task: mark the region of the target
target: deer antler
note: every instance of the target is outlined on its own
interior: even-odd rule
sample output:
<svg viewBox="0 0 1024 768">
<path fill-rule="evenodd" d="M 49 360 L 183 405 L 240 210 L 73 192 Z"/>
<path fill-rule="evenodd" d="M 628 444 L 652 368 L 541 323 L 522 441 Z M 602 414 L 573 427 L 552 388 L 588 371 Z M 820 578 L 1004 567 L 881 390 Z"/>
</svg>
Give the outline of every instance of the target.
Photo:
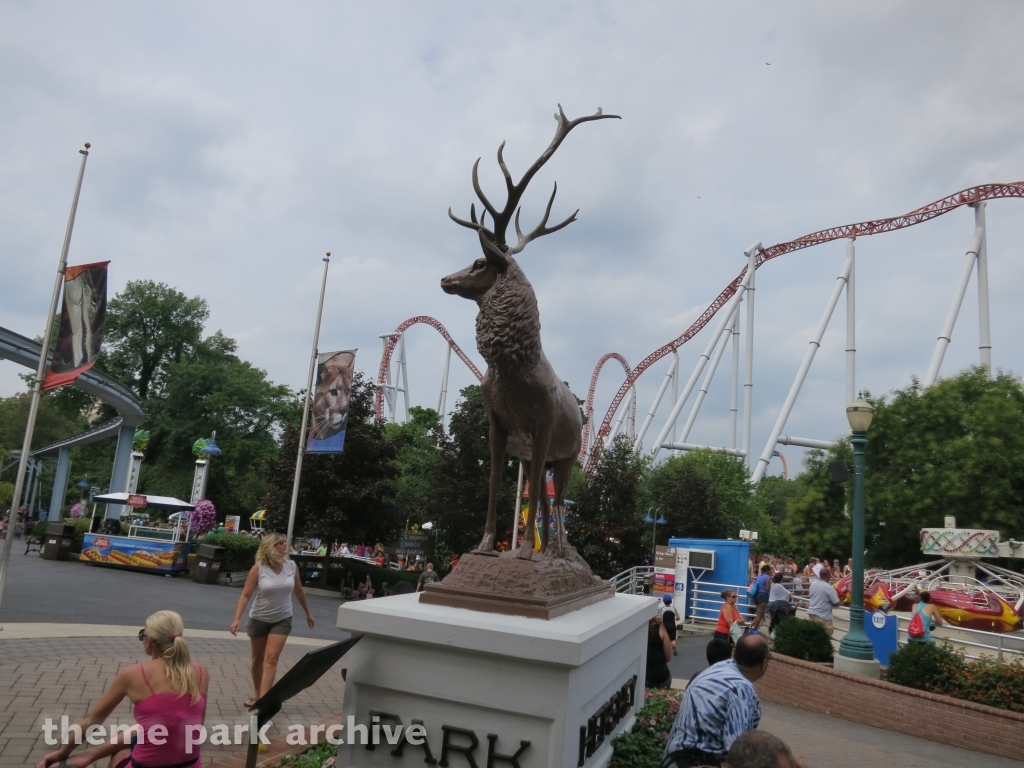
<svg viewBox="0 0 1024 768">
<path fill-rule="evenodd" d="M 521 230 L 519 220 L 521 208 L 517 208 L 515 216 L 515 227 L 518 238 L 517 245 L 509 249 L 509 253 L 514 254 L 521 252 L 529 242 L 538 237 L 558 231 L 574 221 L 579 211 L 579 208 L 565 220 L 553 227 L 547 228 L 546 226 L 557 191 L 557 182 L 555 182 L 553 191 L 547 205 L 542 219 L 538 226 L 528 234 L 524 235 Z"/>
<path fill-rule="evenodd" d="M 569 121 L 559 103 L 558 112 L 554 116 L 558 124 L 554 138 L 540 156 L 525 173 L 518 183 L 514 183 L 503 159 L 504 142 L 498 147 L 497 160 L 506 182 L 507 198 L 503 209 L 499 212 L 484 195 L 478 177 L 479 157 L 474 164 L 472 174 L 473 187 L 484 209 L 494 220 L 494 230 L 486 228 L 483 223 L 483 211 L 479 223 L 476 218 L 475 205 L 471 205 L 471 221 L 457 218 L 449 208 L 449 217 L 458 224 L 478 231 L 498 246 L 507 246 L 506 231 L 514 212 L 516 230 L 519 237 L 518 244 L 509 252 L 518 253 L 533 239 L 557 231 L 575 220 L 576 212 L 566 220 L 552 228 L 545 227 L 547 222 L 557 189 L 557 184 L 548 203 L 542 222 L 525 237 L 519 228 L 519 201 L 533 177 L 554 153 L 571 130 L 583 122 L 612 118 L 621 119 L 619 115 L 604 115 L 600 107 L 595 114 L 582 117 Z"/>
</svg>

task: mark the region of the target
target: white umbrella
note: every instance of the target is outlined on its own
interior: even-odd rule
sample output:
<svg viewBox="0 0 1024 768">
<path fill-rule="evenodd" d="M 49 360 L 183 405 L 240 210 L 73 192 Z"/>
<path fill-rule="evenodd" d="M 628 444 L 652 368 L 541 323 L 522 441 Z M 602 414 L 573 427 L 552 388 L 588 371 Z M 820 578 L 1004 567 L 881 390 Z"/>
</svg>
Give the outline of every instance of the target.
<svg viewBox="0 0 1024 768">
<path fill-rule="evenodd" d="M 118 493 L 108 493 L 101 495 L 94 496 L 93 500 L 98 502 L 120 504 L 127 504 L 129 497 L 141 495 L 146 501 L 145 507 L 181 511 L 194 511 L 195 506 L 187 502 L 171 497 L 138 494 Z"/>
</svg>

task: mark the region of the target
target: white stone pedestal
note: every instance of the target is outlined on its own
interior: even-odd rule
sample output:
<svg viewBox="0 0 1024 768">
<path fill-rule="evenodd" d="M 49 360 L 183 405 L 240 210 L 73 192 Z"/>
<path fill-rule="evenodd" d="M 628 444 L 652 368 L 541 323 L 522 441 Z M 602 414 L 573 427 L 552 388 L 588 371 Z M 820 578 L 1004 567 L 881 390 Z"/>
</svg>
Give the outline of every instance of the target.
<svg viewBox="0 0 1024 768">
<path fill-rule="evenodd" d="M 657 599 L 622 594 L 548 621 L 418 603 L 416 594 L 345 603 L 338 609 L 338 628 L 365 636 L 346 656 L 348 669 L 343 709 L 344 743 L 339 749 L 339 765 L 348 767 L 381 766 L 408 768 L 433 764 L 472 768 L 574 768 L 603 768 L 611 757 L 610 740 L 631 726 L 643 702 L 648 620 L 656 614 Z M 374 714 L 382 725 L 422 723 L 426 731 L 426 747 L 403 744 L 400 751 L 385 742 L 375 748 L 349 743 L 349 721 L 372 726 Z"/>
</svg>

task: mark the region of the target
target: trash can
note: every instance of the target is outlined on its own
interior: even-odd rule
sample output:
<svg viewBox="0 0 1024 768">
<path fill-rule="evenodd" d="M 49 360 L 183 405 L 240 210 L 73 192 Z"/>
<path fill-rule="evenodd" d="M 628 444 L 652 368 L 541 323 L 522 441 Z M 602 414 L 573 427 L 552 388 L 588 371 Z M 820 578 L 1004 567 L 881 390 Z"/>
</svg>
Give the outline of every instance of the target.
<svg viewBox="0 0 1024 768">
<path fill-rule="evenodd" d="M 222 563 L 226 554 L 226 547 L 202 544 L 198 548 L 196 565 L 192 572 L 192 579 L 195 583 L 208 584 L 216 583 L 218 577 L 220 573 Z"/>
<path fill-rule="evenodd" d="M 74 527 L 60 523 L 50 523 L 47 527 L 43 542 L 43 550 L 42 557 L 46 560 L 56 560 L 65 561 L 69 559 L 70 550 L 74 534 Z"/>
</svg>

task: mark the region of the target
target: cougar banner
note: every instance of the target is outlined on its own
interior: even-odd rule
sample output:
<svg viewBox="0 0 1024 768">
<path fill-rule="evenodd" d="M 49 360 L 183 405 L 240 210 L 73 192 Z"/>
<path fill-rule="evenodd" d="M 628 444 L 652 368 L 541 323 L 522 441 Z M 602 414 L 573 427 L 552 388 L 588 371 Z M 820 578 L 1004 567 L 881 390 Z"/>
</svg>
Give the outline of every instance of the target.
<svg viewBox="0 0 1024 768">
<path fill-rule="evenodd" d="M 106 308 L 107 262 L 96 263 L 69 267 L 65 270 L 63 299 L 58 339 L 49 370 L 43 384 L 43 389 L 50 389 L 73 382 L 79 375 L 93 366 L 101 349 Z"/>
<path fill-rule="evenodd" d="M 355 349 L 319 355 L 316 380 L 313 395 L 306 449 L 306 453 L 337 453 L 343 450 L 346 430 L 351 386 L 354 371 Z"/>
</svg>

